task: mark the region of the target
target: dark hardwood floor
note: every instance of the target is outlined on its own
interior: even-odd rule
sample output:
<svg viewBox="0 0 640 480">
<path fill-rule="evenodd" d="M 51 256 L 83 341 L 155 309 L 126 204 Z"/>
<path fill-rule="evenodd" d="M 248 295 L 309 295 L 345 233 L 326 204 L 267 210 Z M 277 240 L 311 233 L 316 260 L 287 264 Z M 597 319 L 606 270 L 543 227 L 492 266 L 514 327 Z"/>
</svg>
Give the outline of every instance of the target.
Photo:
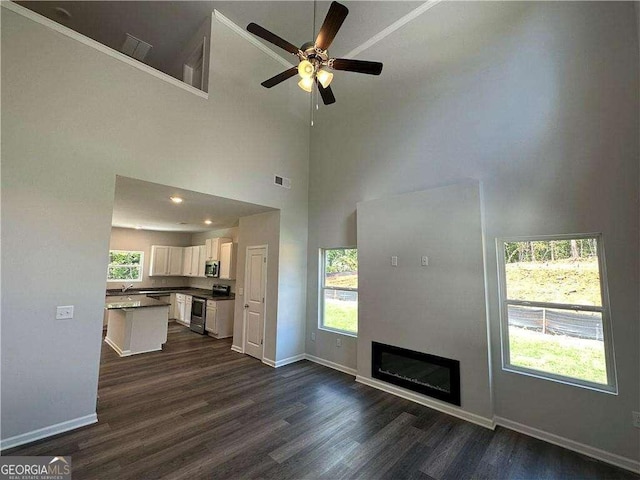
<svg viewBox="0 0 640 480">
<path fill-rule="evenodd" d="M 72 455 L 73 479 L 213 479 L 239 478 L 294 479 L 305 478 L 474 479 L 516 478 L 521 479 L 635 479 L 639 477 L 556 446 L 499 427 L 493 432 L 355 382 L 351 376 L 305 361 L 273 370 L 253 358 L 230 351 L 231 341 L 200 336 L 177 324 L 170 324 L 169 339 L 163 351 L 120 359 L 107 345 L 103 346 L 99 387 L 98 424 L 7 451 L 3 455 Z"/>
</svg>

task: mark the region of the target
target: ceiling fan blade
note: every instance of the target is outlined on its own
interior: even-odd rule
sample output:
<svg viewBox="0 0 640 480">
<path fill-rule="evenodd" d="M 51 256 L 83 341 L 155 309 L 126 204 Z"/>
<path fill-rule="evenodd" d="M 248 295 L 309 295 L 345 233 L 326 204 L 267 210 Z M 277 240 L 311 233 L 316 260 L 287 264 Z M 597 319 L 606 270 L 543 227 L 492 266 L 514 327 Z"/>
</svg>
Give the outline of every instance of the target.
<svg viewBox="0 0 640 480">
<path fill-rule="evenodd" d="M 297 56 L 299 49 L 295 46 L 289 42 L 276 35 L 262 27 L 252 22 L 247 26 L 247 30 L 251 33 Z"/>
<path fill-rule="evenodd" d="M 380 75 L 383 67 L 383 63 L 377 62 L 366 61 L 347 59 L 341 59 L 337 58 L 331 60 L 330 65 L 333 69 L 360 73 L 374 75 Z"/>
<path fill-rule="evenodd" d="M 336 100 L 333 94 L 332 90 L 330 86 L 324 88 L 320 82 L 316 79 L 316 83 L 318 87 L 321 96 L 324 104 L 328 105 L 332 104 L 336 102 Z"/>
<path fill-rule="evenodd" d="M 293 67 L 261 83 L 265 88 L 271 88 L 276 85 L 294 76 L 298 73 L 298 67 Z"/>
<path fill-rule="evenodd" d="M 316 39 L 315 44 L 316 47 L 322 50 L 327 50 L 333 41 L 337 33 L 348 14 L 349 10 L 343 5 L 335 1 L 331 3 L 330 8 Z"/>
</svg>

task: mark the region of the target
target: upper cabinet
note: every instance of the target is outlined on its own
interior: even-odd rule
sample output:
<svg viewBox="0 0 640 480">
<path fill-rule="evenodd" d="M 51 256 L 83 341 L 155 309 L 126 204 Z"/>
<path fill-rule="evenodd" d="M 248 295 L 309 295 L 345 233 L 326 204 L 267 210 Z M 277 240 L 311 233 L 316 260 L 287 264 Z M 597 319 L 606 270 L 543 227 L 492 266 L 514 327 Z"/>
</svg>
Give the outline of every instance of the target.
<svg viewBox="0 0 640 480">
<path fill-rule="evenodd" d="M 183 247 L 151 245 L 151 261 L 150 265 L 149 276 L 182 276 Z"/>
<path fill-rule="evenodd" d="M 230 242 L 222 243 L 220 247 L 220 279 L 234 280 L 235 278 L 237 244 Z"/>
<path fill-rule="evenodd" d="M 220 255 L 221 245 L 233 240 L 229 238 L 212 238 L 206 240 L 205 249 L 206 261 L 213 260 L 221 260 Z"/>
<path fill-rule="evenodd" d="M 197 277 L 205 277 L 205 265 L 206 261 L 205 256 L 206 252 L 205 245 L 186 247 L 184 249 L 182 276 Z"/>
</svg>

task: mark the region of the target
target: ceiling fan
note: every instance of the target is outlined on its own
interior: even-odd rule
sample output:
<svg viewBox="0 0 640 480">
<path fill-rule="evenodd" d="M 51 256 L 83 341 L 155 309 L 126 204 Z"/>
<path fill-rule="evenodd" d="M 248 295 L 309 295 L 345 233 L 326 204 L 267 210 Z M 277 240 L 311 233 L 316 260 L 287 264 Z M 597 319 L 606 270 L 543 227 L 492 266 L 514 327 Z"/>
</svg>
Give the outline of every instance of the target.
<svg viewBox="0 0 640 480">
<path fill-rule="evenodd" d="M 348 14 L 348 8 L 335 1 L 330 4 L 329 10 L 315 41 L 305 43 L 299 48 L 255 23 L 251 23 L 246 27 L 249 32 L 285 50 L 299 58 L 299 64 L 261 83 L 266 88 L 270 88 L 298 74 L 302 77 L 298 84 L 305 92 L 311 92 L 315 83 L 318 88 L 324 104 L 327 105 L 335 103 L 335 98 L 330 86 L 334 74 L 328 70 L 340 70 L 375 75 L 379 75 L 383 67 L 383 63 L 349 59 L 333 58 L 329 57 L 328 50 L 343 22 Z"/>
</svg>

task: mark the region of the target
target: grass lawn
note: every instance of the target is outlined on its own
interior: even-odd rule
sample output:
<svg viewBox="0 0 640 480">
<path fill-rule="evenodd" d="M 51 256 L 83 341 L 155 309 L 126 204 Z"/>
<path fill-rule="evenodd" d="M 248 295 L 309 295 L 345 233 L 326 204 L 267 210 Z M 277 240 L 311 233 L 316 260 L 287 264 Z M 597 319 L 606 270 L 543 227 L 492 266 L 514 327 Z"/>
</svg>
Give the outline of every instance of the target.
<svg viewBox="0 0 640 480">
<path fill-rule="evenodd" d="M 604 341 L 588 340 L 564 336 L 543 334 L 516 327 L 509 327 L 511 365 L 519 366 L 603 384 L 607 383 L 604 348 Z"/>
<path fill-rule="evenodd" d="M 565 261 L 547 262 L 519 262 L 506 265 L 507 295 L 509 299 L 589 305 L 597 306 L 601 305 L 601 298 L 598 263 L 596 259 L 575 262 Z"/>
<path fill-rule="evenodd" d="M 324 305 L 324 325 L 329 328 L 337 329 L 355 333 L 357 332 L 357 302 L 326 299 Z"/>
</svg>

